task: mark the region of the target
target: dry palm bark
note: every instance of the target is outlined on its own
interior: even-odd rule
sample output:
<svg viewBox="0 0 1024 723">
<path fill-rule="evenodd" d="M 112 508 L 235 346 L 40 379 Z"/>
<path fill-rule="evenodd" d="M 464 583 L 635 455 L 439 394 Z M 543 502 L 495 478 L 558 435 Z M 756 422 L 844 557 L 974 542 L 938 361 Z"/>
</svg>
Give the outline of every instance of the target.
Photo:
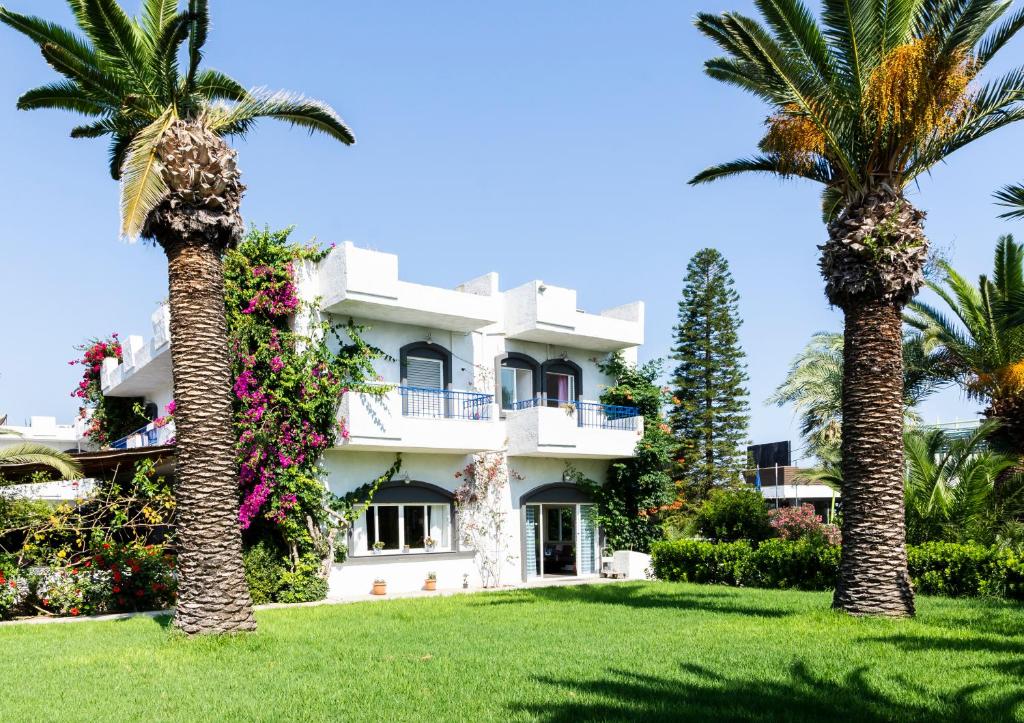
<svg viewBox="0 0 1024 723">
<path fill-rule="evenodd" d="M 232 402 L 222 260 L 225 249 L 239 239 L 244 227 L 238 208 L 244 191 L 236 164 L 236 152 L 201 124 L 178 121 L 169 129 L 157 150 L 170 193 L 148 218 L 146 232 L 162 246 L 168 257 L 177 454 L 177 488 L 180 586 L 175 625 L 188 634 L 248 631 L 256 628 L 242 561 L 242 545 L 237 513 L 238 490 L 232 431 Z"/>
<path fill-rule="evenodd" d="M 821 269 L 830 301 L 845 310 L 843 391 L 842 484 L 843 538 L 841 570 L 832 605 L 853 614 L 904 616 L 915 614 L 913 590 L 906 566 L 902 426 L 903 404 L 902 310 L 924 283 L 923 270 L 929 246 L 923 232 L 923 214 L 896 194 L 879 193 L 854 206 L 829 225 L 830 240 L 822 247 Z"/>
</svg>

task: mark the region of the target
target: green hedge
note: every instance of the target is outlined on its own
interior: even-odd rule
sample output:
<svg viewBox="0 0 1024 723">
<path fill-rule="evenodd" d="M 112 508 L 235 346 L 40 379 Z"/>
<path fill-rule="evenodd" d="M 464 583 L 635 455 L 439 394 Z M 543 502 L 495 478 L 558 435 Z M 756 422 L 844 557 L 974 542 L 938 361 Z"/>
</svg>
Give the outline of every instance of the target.
<svg viewBox="0 0 1024 723">
<path fill-rule="evenodd" d="M 659 542 L 652 546 L 652 568 L 658 578 L 664 580 L 784 589 L 823 590 L 833 588 L 839 569 L 840 547 L 803 540 L 770 539 L 753 548 L 748 542 L 716 543 L 698 540 L 680 540 Z M 917 593 L 951 596 L 1000 596 L 1024 599 L 1024 558 L 1010 551 L 970 544 L 933 542 L 908 547 L 908 565 Z"/>
</svg>

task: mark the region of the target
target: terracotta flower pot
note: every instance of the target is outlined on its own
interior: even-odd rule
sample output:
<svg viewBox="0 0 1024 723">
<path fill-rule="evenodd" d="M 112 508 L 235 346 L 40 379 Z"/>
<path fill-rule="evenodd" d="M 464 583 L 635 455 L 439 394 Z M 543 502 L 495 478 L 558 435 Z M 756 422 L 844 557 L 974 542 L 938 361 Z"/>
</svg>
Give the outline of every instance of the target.
<svg viewBox="0 0 1024 723">
<path fill-rule="evenodd" d="M 372 590 L 372 594 L 377 595 L 385 595 L 387 591 L 387 583 L 380 583 L 374 582 Z"/>
<path fill-rule="evenodd" d="M 423 589 L 429 591 L 436 591 L 436 579 L 429 579 L 425 581 Z"/>
</svg>

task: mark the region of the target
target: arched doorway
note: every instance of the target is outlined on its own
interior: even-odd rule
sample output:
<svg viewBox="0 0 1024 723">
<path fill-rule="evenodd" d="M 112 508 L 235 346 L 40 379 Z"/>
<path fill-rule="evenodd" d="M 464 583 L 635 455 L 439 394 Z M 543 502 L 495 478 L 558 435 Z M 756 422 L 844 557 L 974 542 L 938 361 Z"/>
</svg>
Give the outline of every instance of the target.
<svg viewBox="0 0 1024 723">
<path fill-rule="evenodd" d="M 535 488 L 520 497 L 523 535 L 522 555 L 524 580 L 596 575 L 600 569 L 599 532 L 596 520 L 596 506 L 588 492 L 576 484 L 566 483 L 552 483 Z"/>
</svg>

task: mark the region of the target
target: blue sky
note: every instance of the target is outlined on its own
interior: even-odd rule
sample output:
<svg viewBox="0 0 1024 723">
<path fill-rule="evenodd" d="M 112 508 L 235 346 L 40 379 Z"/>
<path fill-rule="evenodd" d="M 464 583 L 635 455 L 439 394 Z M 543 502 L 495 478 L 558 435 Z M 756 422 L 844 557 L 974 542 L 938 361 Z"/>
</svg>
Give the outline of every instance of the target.
<svg viewBox="0 0 1024 723">
<path fill-rule="evenodd" d="M 411 281 L 449 286 L 493 269 L 500 272 L 504 289 L 534 278 L 579 289 L 579 303 L 591 312 L 639 298 L 647 303 L 646 359 L 667 354 L 686 262 L 699 247 L 717 246 L 730 260 L 741 297 L 742 341 L 749 356 L 753 441 L 796 438 L 791 410 L 765 407 L 763 401 L 783 378 L 788 363 L 814 331 L 840 328 L 841 316 L 827 307 L 816 266 L 818 245 L 824 238 L 814 186 L 754 176 L 691 189 L 684 182 L 704 166 L 751 152 L 760 136 L 765 110 L 758 101 L 703 76 L 701 64 L 715 49 L 691 27 L 696 9 L 753 11 L 749 0 L 623 3 L 526 0 L 519 2 L 363 3 L 317 0 L 289 4 L 212 0 L 212 28 L 206 62 L 250 85 L 298 90 L 331 103 L 352 126 L 360 142 L 352 149 L 269 122 L 238 144 L 248 192 L 242 209 L 249 223 L 296 226 L 295 239 L 344 240 L 400 254 L 400 275 Z M 78 370 L 65 364 L 86 336 L 147 332 L 151 310 L 166 294 L 165 258 L 155 247 L 123 244 L 117 237 L 117 185 L 108 177 L 105 142 L 68 139 L 73 117 L 53 112 L 17 112 L 13 103 L 21 91 L 55 77 L 32 46 L 7 28 L 0 28 L 0 130 L 5 156 L 0 186 L 3 310 L 0 320 L 0 410 L 17 422 L 33 413 L 70 419 L 78 406 L 69 395 Z M 927 230 L 933 242 L 950 248 L 955 265 L 973 277 L 990 267 L 995 238 L 1024 226 L 997 220 L 990 193 L 1005 183 L 1024 180 L 1022 125 L 967 148 L 909 192 L 913 201 L 928 212 Z M 970 417 L 978 407 L 949 390 L 923 405 L 927 420 Z M 64 0 L 9 0 L 12 8 L 67 22 Z M 1024 38 L 1016 39 L 993 71 L 1024 62 Z"/>
</svg>

